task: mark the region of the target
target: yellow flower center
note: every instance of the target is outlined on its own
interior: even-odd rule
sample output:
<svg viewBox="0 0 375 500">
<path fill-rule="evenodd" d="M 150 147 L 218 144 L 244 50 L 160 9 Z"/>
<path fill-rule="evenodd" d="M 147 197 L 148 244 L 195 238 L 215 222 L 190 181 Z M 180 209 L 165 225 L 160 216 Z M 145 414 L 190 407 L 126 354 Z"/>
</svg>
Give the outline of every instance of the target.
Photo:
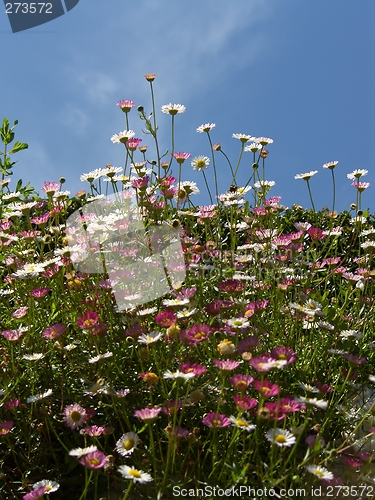
<svg viewBox="0 0 375 500">
<path fill-rule="evenodd" d="M 128 473 L 131 476 L 136 478 L 140 478 L 141 476 L 140 472 L 138 470 L 134 469 L 130 469 Z"/>
<path fill-rule="evenodd" d="M 324 472 L 323 472 L 318 469 L 314 469 L 313 473 L 317 476 L 320 477 L 324 477 L 325 473 L 324 475 Z"/>
<path fill-rule="evenodd" d="M 195 339 L 199 340 L 205 337 L 205 332 L 199 332 L 195 334 L 194 337 Z"/>
<path fill-rule="evenodd" d="M 284 435 L 280 434 L 275 437 L 275 441 L 278 443 L 286 443 L 287 440 L 286 439 Z"/>
<path fill-rule="evenodd" d="M 94 466 L 98 466 L 100 463 L 100 461 L 96 458 L 91 458 L 93 459 L 89 459 L 88 462 L 90 464 Z"/>
<path fill-rule="evenodd" d="M 81 413 L 79 411 L 75 410 L 71 412 L 70 417 L 73 422 L 79 422 L 81 419 Z"/>
<path fill-rule="evenodd" d="M 240 426 L 245 426 L 245 427 L 247 426 L 247 422 L 243 420 L 239 419 L 237 419 L 236 422 L 237 425 Z"/>
<path fill-rule="evenodd" d="M 134 447 L 134 441 L 133 439 L 129 439 L 127 440 L 123 443 L 123 447 L 128 451 Z"/>
</svg>

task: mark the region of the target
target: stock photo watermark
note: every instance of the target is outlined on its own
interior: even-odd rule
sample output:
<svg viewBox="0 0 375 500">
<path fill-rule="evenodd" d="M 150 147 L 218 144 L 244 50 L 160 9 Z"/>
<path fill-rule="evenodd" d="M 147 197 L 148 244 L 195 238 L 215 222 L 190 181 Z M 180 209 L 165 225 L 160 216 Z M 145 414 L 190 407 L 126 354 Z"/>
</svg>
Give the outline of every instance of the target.
<svg viewBox="0 0 375 500">
<path fill-rule="evenodd" d="M 47 2 L 24 1 L 20 2 L 12 0 L 4 0 L 5 10 L 9 20 L 11 27 L 13 33 L 21 32 L 52 21 L 57 18 L 62 16 L 74 8 L 78 4 L 80 0 L 51 0 Z"/>
</svg>

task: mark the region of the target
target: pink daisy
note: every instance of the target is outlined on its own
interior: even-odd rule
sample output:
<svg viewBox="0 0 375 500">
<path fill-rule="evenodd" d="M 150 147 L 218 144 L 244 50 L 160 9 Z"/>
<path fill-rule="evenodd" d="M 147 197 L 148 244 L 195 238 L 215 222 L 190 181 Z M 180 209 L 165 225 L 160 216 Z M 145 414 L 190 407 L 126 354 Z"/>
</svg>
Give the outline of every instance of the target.
<svg viewBox="0 0 375 500">
<path fill-rule="evenodd" d="M 218 414 L 214 412 L 211 412 L 206 415 L 202 420 L 203 424 L 209 427 L 220 428 L 230 426 L 231 424 L 230 420 L 224 415 L 222 414 Z"/>
<path fill-rule="evenodd" d="M 180 165 L 184 163 L 184 161 L 188 159 L 191 155 L 190 153 L 180 152 L 176 152 L 172 155 Z"/>
<path fill-rule="evenodd" d="M 245 391 L 248 386 L 253 382 L 254 378 L 249 375 L 236 374 L 230 378 L 230 382 L 237 390 L 241 392 Z"/>
<path fill-rule="evenodd" d="M 255 388 L 264 398 L 268 398 L 274 396 L 276 396 L 279 392 L 279 388 L 277 384 L 273 384 L 268 381 L 269 380 L 255 380 L 253 384 Z"/>
<path fill-rule="evenodd" d="M 146 409 L 137 410 L 134 412 L 134 416 L 139 418 L 143 421 L 147 423 L 151 423 L 156 420 L 156 419 L 161 411 L 161 408 L 144 408 Z"/>
<path fill-rule="evenodd" d="M 85 313 L 81 316 L 81 317 L 77 319 L 77 324 L 79 328 L 84 329 L 88 329 L 93 327 L 98 323 L 99 319 L 99 318 L 98 314 L 94 311 L 89 311 Z"/>
<path fill-rule="evenodd" d="M 239 366 L 239 362 L 234 360 L 226 359 L 228 360 L 220 360 L 214 359 L 213 362 L 218 368 L 224 371 L 230 371 L 238 367 Z"/>
<path fill-rule="evenodd" d="M 96 469 L 103 468 L 107 463 L 107 456 L 102 452 L 98 450 L 88 453 L 80 458 L 79 461 L 81 464 L 91 469 Z"/>
<path fill-rule="evenodd" d="M 77 404 L 73 404 L 65 407 L 63 413 L 63 419 L 68 427 L 72 429 L 77 429 L 83 426 L 87 419 L 87 413 L 84 408 Z"/>
<path fill-rule="evenodd" d="M 0 435 L 4 435 L 8 434 L 13 427 L 14 426 L 14 422 L 10 420 L 9 421 L 5 421 L 0 423 Z"/>
<path fill-rule="evenodd" d="M 44 338 L 50 339 L 54 339 L 62 335 L 66 330 L 66 326 L 62 324 L 55 324 L 45 330 L 42 334 Z"/>
</svg>

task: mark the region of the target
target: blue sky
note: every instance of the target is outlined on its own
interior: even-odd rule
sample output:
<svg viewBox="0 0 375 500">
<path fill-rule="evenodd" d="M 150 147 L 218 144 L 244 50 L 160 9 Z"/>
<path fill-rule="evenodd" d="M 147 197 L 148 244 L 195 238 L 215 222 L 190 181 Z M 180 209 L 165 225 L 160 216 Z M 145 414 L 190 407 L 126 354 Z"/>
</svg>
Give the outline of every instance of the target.
<svg viewBox="0 0 375 500">
<path fill-rule="evenodd" d="M 1 117 L 19 121 L 15 138 L 29 144 L 29 149 L 19 153 L 14 178 L 30 181 L 38 190 L 45 181 L 66 177 L 65 188 L 73 193 L 88 186 L 79 180 L 80 175 L 110 163 L 121 167 L 124 157 L 123 145 L 112 145 L 109 137 L 125 129 L 124 114 L 115 106 L 119 99 L 130 99 L 150 110 L 149 88 L 143 74 L 156 73 L 155 87 L 161 149 L 170 148 L 170 117 L 159 112 L 161 105 L 171 102 L 186 105 L 186 112 L 176 117 L 176 150 L 190 152 L 192 156 L 211 154 L 205 134 L 196 134 L 196 128 L 203 123 L 217 123 L 212 135 L 213 142 L 219 142 L 234 164 L 237 160 L 240 143 L 231 137 L 233 132 L 273 138 L 266 166 L 266 179 L 276 182 L 269 195 L 281 195 L 283 205 L 291 206 L 295 203 L 310 207 L 305 181 L 294 179 L 294 174 L 318 170 L 311 183 L 315 206 L 319 209 L 332 203 L 331 173 L 321 168 L 324 163 L 336 160 L 337 198 L 336 208 L 341 211 L 355 201 L 355 189 L 345 175 L 358 168 L 368 169 L 369 173 L 364 180 L 373 184 L 363 195 L 363 207 L 375 212 L 375 140 L 375 43 L 374 26 L 375 3 L 371 0 L 329 0 L 302 1 L 294 0 L 203 0 L 140 0 L 133 2 L 122 0 L 80 0 L 79 4 L 67 14 L 47 24 L 19 33 L 12 34 L 5 10 L 0 16 L 2 83 L 0 101 Z M 225 192 L 230 184 L 230 171 L 219 155 L 217 162 L 220 192 Z M 245 184 L 251 171 L 251 154 L 247 153 L 240 168 L 237 185 Z M 196 181 L 205 194 L 203 179 L 192 170 L 189 162 L 183 165 L 183 179 Z M 134 108 L 130 114 L 130 127 L 151 146 L 150 138 L 143 136 L 137 112 Z M 195 199 L 201 203 L 209 202 L 205 195 Z"/>
</svg>

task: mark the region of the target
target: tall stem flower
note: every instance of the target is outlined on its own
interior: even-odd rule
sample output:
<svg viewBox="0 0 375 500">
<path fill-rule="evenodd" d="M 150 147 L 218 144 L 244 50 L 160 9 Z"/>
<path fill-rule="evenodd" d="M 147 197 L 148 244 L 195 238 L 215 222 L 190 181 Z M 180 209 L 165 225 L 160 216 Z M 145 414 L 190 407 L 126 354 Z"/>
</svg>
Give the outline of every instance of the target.
<svg viewBox="0 0 375 500">
<path fill-rule="evenodd" d="M 334 169 L 335 167 L 338 163 L 338 161 L 331 161 L 333 162 L 329 162 L 323 165 L 323 168 L 329 169 L 331 170 L 333 186 L 333 194 L 332 211 L 332 215 L 334 212 L 335 203 L 336 197 L 336 189 L 335 184 Z"/>
</svg>

